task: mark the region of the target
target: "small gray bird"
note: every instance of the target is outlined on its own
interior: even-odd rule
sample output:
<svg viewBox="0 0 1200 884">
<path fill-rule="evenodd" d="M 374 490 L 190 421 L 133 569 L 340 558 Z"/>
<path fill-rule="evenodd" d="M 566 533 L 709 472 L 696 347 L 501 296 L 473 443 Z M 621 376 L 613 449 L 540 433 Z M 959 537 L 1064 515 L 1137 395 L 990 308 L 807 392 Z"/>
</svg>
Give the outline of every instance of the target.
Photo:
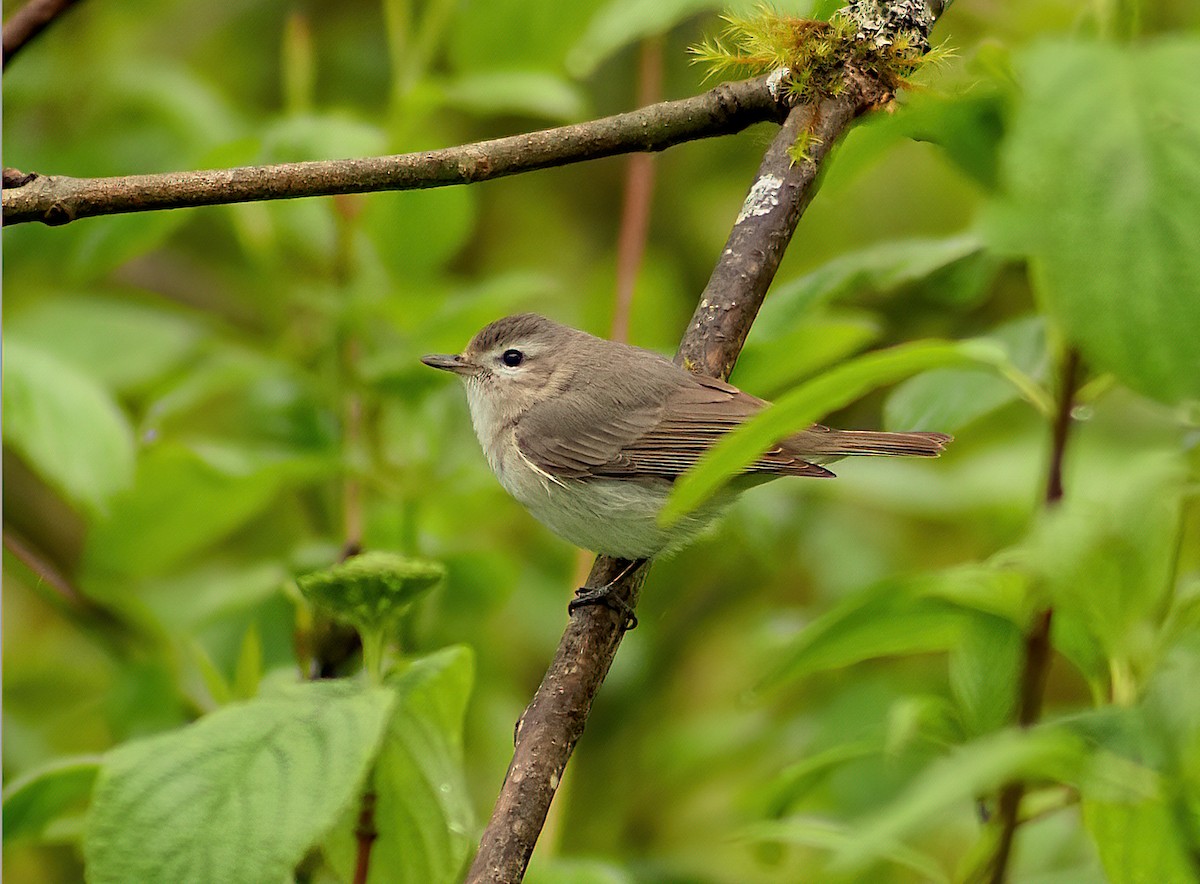
<svg viewBox="0 0 1200 884">
<path fill-rule="evenodd" d="M 687 470 L 715 441 L 769 404 L 720 380 L 694 375 L 654 352 L 602 339 L 530 313 L 503 317 L 480 330 L 460 355 L 427 355 L 424 364 L 458 374 L 464 382 L 474 429 L 489 463 L 504 488 L 548 528 L 579 547 L 634 562 L 680 548 L 706 527 L 739 490 L 783 475 L 833 477 L 821 464 L 846 455 L 900 455 L 937 456 L 952 438 L 944 434 L 833 430 L 818 424 L 783 440 L 756 460 L 725 494 L 666 529 L 658 524 L 658 516 L 674 480 Z"/>
</svg>

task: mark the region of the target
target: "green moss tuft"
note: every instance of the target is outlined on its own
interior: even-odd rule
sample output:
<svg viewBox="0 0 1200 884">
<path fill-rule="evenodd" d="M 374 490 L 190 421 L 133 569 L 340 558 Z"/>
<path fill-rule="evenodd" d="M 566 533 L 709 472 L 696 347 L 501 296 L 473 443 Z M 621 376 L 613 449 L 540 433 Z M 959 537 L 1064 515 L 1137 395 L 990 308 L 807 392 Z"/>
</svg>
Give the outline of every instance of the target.
<svg viewBox="0 0 1200 884">
<path fill-rule="evenodd" d="M 786 82 L 789 94 L 798 102 L 807 103 L 841 95 L 847 87 L 847 70 L 874 77 L 892 91 L 909 84 L 910 78 L 923 67 L 940 62 L 952 53 L 942 47 L 927 52 L 924 38 L 900 33 L 889 38 L 862 39 L 860 26 L 845 9 L 839 10 L 827 21 L 785 17 L 762 5 L 754 17 L 722 16 L 727 25 L 720 37 L 708 39 L 690 49 L 694 62 L 708 65 L 708 77 L 736 74 L 754 76 L 787 67 L 789 73 Z"/>
</svg>

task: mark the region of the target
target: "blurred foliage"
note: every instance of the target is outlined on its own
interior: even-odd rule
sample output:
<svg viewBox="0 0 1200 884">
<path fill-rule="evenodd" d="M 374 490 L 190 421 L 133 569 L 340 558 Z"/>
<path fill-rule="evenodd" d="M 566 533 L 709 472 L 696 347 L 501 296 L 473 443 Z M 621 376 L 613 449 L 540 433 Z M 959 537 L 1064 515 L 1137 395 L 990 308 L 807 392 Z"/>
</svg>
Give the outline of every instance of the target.
<svg viewBox="0 0 1200 884">
<path fill-rule="evenodd" d="M 780 482 L 747 493 L 714 533 L 653 570 L 639 611 L 559 791 L 528 879 L 540 882 L 928 881 L 970 878 L 994 849 L 994 826 L 979 821 L 1003 781 L 1030 781 L 1011 879 L 1019 881 L 1192 881 L 1200 849 L 1200 410 L 1199 103 L 1189 77 L 1200 59 L 1200 12 L 1194 3 L 957 2 L 935 30 L 957 53 L 839 145 L 732 380 L 763 396 L 797 391 L 796 420 L 833 407 L 832 425 L 952 431 L 959 438 L 941 460 L 842 462 L 836 482 Z M 510 755 L 513 725 L 544 671 L 586 561 L 506 497 L 479 454 L 458 385 L 418 364 L 421 353 L 455 351 L 487 320 L 528 308 L 606 335 L 614 309 L 614 260 L 626 159 L 616 158 L 460 188 L 151 213 L 4 229 L 4 869 L 11 882 L 98 880 L 274 880 L 299 865 L 303 881 L 349 880 L 359 793 L 368 779 L 378 793 L 375 880 L 454 881 L 487 815 Z M 332 6 L 274 0 L 206 5 L 140 1 L 81 4 L 23 52 L 4 75 L 4 164 L 49 174 L 108 175 L 413 150 L 468 142 L 629 109 L 636 91 L 639 41 L 662 38 L 666 98 L 703 88 L 685 49 L 720 30 L 714 1 L 389 0 Z M 662 153 L 632 314 L 632 342 L 669 352 L 678 341 L 772 133 L 768 126 Z M 444 563 L 447 576 L 394 625 L 399 652 L 367 682 L 300 684 L 297 646 L 316 625 L 295 580 L 332 567 L 350 546 Z M 1057 373 L 1066 346 L 1079 347 L 1087 369 L 1066 454 L 1066 500 L 1051 512 L 1042 503 Z M 1024 733 L 1011 728 L 1028 618 L 1053 603 L 1055 652 L 1042 722 Z M 880 370 L 865 349 L 944 355 Z M 187 876 L 199 861 L 216 877 Z"/>
</svg>

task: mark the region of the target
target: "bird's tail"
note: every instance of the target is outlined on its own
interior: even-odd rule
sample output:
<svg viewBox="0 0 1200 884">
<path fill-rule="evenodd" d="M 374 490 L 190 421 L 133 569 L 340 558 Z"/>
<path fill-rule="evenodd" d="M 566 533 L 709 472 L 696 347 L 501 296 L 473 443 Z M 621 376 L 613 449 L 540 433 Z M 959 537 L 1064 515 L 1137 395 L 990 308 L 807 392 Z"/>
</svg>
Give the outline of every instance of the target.
<svg viewBox="0 0 1200 884">
<path fill-rule="evenodd" d="M 954 438 L 950 435 L 933 432 L 899 432 L 844 430 L 835 430 L 819 425 L 814 426 L 785 440 L 783 446 L 789 453 L 793 453 L 807 460 L 821 461 L 827 458 L 863 455 L 892 456 L 914 456 L 937 457 Z"/>
</svg>

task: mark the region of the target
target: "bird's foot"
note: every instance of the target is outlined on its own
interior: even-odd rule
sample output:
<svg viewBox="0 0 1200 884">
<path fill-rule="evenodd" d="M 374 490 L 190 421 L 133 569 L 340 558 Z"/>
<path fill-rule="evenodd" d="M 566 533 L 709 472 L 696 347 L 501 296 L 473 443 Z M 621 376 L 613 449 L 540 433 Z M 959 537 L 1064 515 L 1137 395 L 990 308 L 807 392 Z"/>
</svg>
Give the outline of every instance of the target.
<svg viewBox="0 0 1200 884">
<path fill-rule="evenodd" d="M 615 582 L 611 582 L 600 587 L 581 587 L 576 590 L 574 597 L 567 607 L 570 615 L 580 608 L 593 605 L 603 605 L 624 615 L 625 619 L 624 627 L 625 631 L 637 628 L 638 620 L 632 607 L 614 593 Z"/>
</svg>

